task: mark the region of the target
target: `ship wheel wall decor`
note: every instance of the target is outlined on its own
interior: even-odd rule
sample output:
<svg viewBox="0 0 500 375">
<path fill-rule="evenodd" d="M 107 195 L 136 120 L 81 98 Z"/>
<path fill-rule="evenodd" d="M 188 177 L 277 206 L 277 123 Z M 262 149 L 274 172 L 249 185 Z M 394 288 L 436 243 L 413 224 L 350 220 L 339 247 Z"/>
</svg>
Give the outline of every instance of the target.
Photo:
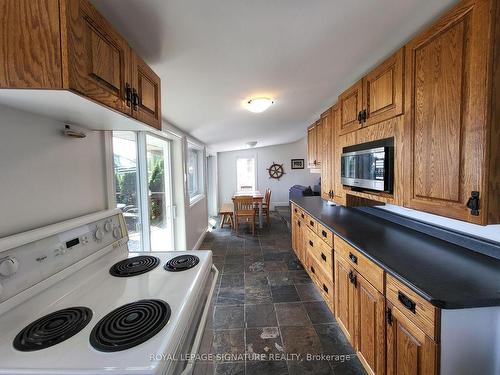
<svg viewBox="0 0 500 375">
<path fill-rule="evenodd" d="M 283 168 L 283 164 L 278 164 L 274 162 L 273 163 L 269 168 L 267 168 L 270 177 L 268 178 L 271 178 L 279 180 L 285 173 Z"/>
</svg>

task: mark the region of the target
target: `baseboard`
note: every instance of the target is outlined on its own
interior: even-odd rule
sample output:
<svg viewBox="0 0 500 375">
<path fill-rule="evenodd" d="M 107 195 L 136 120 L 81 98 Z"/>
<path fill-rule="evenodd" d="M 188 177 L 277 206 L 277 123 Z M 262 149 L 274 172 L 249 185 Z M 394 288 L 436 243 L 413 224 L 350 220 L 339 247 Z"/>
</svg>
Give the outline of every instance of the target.
<svg viewBox="0 0 500 375">
<path fill-rule="evenodd" d="M 207 226 L 207 228 L 200 236 L 192 250 L 198 250 L 203 242 L 209 228 L 209 226 Z"/>
</svg>

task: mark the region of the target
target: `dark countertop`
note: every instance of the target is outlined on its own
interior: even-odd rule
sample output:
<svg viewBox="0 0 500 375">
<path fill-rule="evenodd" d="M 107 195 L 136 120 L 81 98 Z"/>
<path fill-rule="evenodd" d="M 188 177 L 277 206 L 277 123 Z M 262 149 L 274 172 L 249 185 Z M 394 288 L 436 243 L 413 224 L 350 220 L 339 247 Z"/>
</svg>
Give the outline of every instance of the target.
<svg viewBox="0 0 500 375">
<path fill-rule="evenodd" d="M 356 209 L 329 205 L 319 197 L 302 197 L 291 200 L 336 234 L 383 268 L 387 272 L 406 284 L 435 306 L 444 309 L 454 309 L 493 306 L 500 306 L 500 260 L 476 252 L 369 214 Z"/>
</svg>

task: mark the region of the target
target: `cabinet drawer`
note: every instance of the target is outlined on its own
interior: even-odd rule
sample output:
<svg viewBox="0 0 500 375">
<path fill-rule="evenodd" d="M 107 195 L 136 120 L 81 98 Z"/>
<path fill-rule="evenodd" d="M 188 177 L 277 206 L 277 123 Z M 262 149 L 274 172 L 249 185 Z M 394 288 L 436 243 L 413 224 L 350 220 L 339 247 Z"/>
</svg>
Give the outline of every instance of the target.
<svg viewBox="0 0 500 375">
<path fill-rule="evenodd" d="M 316 221 L 314 218 L 307 214 L 306 213 L 305 218 L 306 224 L 312 231 L 316 233 L 317 222 Z"/>
<path fill-rule="evenodd" d="M 333 282 L 333 252 L 332 248 L 325 243 L 314 233 L 310 230 L 308 230 L 307 247 L 309 256 L 314 259 L 318 266 L 329 280 Z"/>
<path fill-rule="evenodd" d="M 328 305 L 331 305 L 333 302 L 333 283 L 331 278 L 326 275 L 321 266 L 316 260 L 315 258 L 310 257 L 309 259 L 308 270 L 309 274 L 314 282 L 318 287 L 323 297 Z"/>
<path fill-rule="evenodd" d="M 387 274 L 386 294 L 386 298 L 423 331 L 427 335 L 435 341 L 437 336 L 438 309 L 434 307 L 434 306 L 398 280 Z"/>
<path fill-rule="evenodd" d="M 339 254 L 371 284 L 380 292 L 384 292 L 384 270 L 374 263 L 339 237 L 334 236 L 334 249 Z"/>
<path fill-rule="evenodd" d="M 327 228 L 323 225 L 317 221 L 316 226 L 317 226 L 316 231 L 317 235 L 331 247 L 333 246 L 333 233 Z"/>
</svg>

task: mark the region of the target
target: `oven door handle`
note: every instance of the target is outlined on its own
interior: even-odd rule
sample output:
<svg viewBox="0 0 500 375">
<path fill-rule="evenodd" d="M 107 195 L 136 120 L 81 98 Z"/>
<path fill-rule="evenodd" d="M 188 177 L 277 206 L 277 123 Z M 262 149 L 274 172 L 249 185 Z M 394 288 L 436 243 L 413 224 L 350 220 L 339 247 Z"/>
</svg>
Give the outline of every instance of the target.
<svg viewBox="0 0 500 375">
<path fill-rule="evenodd" d="M 195 357 L 198 352 L 204 332 L 209 310 L 219 273 L 218 269 L 213 264 L 210 272 L 214 272 L 214 276 L 212 284 L 207 298 L 207 302 L 204 308 L 202 315 L 194 341 L 192 347 L 189 359 L 185 368 L 181 373 L 181 375 L 188 375 L 192 373 L 195 362 Z"/>
</svg>

